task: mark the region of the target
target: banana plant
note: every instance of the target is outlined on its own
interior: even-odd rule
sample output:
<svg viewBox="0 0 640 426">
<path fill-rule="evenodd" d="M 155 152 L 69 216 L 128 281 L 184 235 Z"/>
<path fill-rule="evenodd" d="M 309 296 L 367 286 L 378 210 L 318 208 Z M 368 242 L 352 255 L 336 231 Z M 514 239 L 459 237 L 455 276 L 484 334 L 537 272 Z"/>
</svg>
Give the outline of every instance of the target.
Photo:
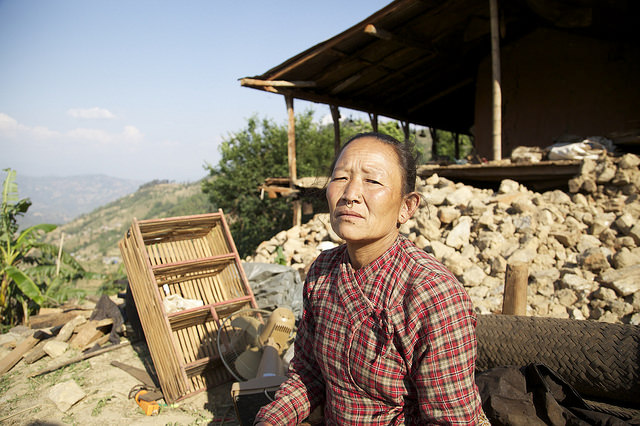
<svg viewBox="0 0 640 426">
<path fill-rule="evenodd" d="M 28 305 L 30 300 L 38 306 L 44 304 L 45 299 L 39 287 L 26 271 L 25 259 L 41 244 L 40 239 L 43 233 L 48 233 L 55 229 L 57 225 L 47 224 L 41 224 L 30 227 L 20 232 L 17 221 L 18 217 L 25 214 L 32 203 L 28 198 L 19 199 L 16 180 L 15 182 L 16 172 L 11 169 L 3 169 L 7 173 L 2 188 L 2 201 L 0 208 L 0 322 L 12 324 L 18 320 L 15 303 L 20 303 L 25 322 L 27 321 L 29 312 Z"/>
</svg>

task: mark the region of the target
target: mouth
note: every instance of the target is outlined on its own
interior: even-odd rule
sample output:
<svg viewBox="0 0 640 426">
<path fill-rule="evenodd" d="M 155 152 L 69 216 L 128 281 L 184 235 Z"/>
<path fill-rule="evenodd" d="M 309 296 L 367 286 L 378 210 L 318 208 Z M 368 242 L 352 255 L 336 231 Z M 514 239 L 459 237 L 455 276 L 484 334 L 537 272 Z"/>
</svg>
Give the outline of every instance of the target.
<svg viewBox="0 0 640 426">
<path fill-rule="evenodd" d="M 338 218 L 342 217 L 345 218 L 363 218 L 363 216 L 351 210 L 342 209 L 335 212 L 335 217 Z"/>
</svg>

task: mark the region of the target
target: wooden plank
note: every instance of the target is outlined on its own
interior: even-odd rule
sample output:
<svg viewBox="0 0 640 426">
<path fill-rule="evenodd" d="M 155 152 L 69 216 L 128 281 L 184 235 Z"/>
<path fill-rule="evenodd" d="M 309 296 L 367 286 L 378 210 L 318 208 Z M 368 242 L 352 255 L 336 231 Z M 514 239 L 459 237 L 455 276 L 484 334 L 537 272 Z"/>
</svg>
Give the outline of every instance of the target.
<svg viewBox="0 0 640 426">
<path fill-rule="evenodd" d="M 34 377 L 51 372 L 52 372 L 64 367 L 95 356 L 100 355 L 104 353 L 122 348 L 130 345 L 130 341 L 125 341 L 118 344 L 114 344 L 101 349 L 78 356 L 56 365 L 34 373 L 29 374 L 28 377 Z"/>
<path fill-rule="evenodd" d="M 61 313 L 48 313 L 40 315 L 31 316 L 29 321 L 31 329 L 40 329 L 61 326 L 74 319 L 76 316 L 81 315 L 88 319 L 92 312 L 91 310 L 75 309 Z"/>
<path fill-rule="evenodd" d="M 76 328 L 78 333 L 70 339 L 69 345 L 82 349 L 93 343 L 111 330 L 105 330 L 106 327 L 111 327 L 114 319 L 108 318 L 100 321 L 92 320 Z"/>
<path fill-rule="evenodd" d="M 0 374 L 3 374 L 7 372 L 17 364 L 29 350 L 30 350 L 47 334 L 37 331 L 32 335 L 28 337 L 21 342 L 7 355 L 0 361 Z"/>
</svg>

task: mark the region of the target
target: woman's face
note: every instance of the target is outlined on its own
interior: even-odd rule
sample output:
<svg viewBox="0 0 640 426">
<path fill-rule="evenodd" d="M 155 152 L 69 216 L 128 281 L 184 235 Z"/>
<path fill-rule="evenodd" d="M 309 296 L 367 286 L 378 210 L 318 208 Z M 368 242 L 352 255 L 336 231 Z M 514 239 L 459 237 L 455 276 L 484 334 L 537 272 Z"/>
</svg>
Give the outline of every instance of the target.
<svg viewBox="0 0 640 426">
<path fill-rule="evenodd" d="M 396 152 L 392 147 L 370 136 L 354 140 L 345 147 L 336 163 L 327 188 L 327 196 L 332 227 L 337 234 L 348 243 L 365 244 L 386 238 L 393 239 L 397 236 L 397 222 L 403 223 L 409 219 L 402 192 L 402 173 Z"/>
</svg>

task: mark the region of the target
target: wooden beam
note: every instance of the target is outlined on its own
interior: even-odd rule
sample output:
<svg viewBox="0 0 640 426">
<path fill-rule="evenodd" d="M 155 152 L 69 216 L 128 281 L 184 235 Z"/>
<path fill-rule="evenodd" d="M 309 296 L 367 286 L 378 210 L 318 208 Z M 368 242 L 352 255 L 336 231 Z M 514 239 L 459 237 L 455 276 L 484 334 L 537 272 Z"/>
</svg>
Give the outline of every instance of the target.
<svg viewBox="0 0 640 426">
<path fill-rule="evenodd" d="M 342 81 L 332 89 L 331 88 L 330 94 L 334 95 L 340 92 L 358 80 L 362 77 L 362 73 L 357 73 Z"/>
<path fill-rule="evenodd" d="M 297 178 L 296 153 L 295 126 L 294 103 L 294 99 L 292 95 L 286 95 L 285 98 L 288 114 L 288 160 L 289 166 L 290 188 L 295 190 L 295 185 Z M 293 226 L 300 226 L 302 219 L 302 206 L 300 200 L 293 201 Z"/>
<path fill-rule="evenodd" d="M 297 178 L 296 157 L 295 123 L 294 106 L 294 98 L 290 95 L 286 95 L 285 100 L 287 108 L 288 116 L 288 163 L 290 183 L 291 188 L 295 188 L 295 182 Z"/>
<path fill-rule="evenodd" d="M 285 96 L 289 95 L 295 98 L 328 105 L 335 104 L 341 107 L 347 108 L 360 111 L 367 113 L 375 113 L 392 119 L 399 120 L 408 119 L 403 115 L 398 115 L 396 110 L 387 110 L 374 103 L 354 103 L 348 99 L 344 99 L 337 97 L 329 96 L 307 91 L 303 92 L 291 91 L 293 90 L 285 88 L 279 89 L 274 88 L 274 92 Z M 411 118 L 412 123 L 429 127 L 430 123 L 416 116 Z"/>
<path fill-rule="evenodd" d="M 339 107 L 335 105 L 330 105 L 330 109 L 333 121 L 334 129 L 334 154 L 336 157 L 340 149 L 341 142 L 340 137 L 340 116 Z"/>
<path fill-rule="evenodd" d="M 410 123 L 407 121 L 401 121 L 401 126 L 403 131 L 404 137 L 404 141 L 406 144 L 409 140 L 410 135 L 409 132 Z"/>
<path fill-rule="evenodd" d="M 492 90 L 493 104 L 492 123 L 493 135 L 492 139 L 493 149 L 493 160 L 502 160 L 502 113 L 501 76 L 500 49 L 499 19 L 498 12 L 498 5 L 497 0 L 489 0 L 490 4 L 491 46 L 492 72 Z"/>
<path fill-rule="evenodd" d="M 35 377 L 55 371 L 66 366 L 71 365 L 84 360 L 94 357 L 98 355 L 125 347 L 130 345 L 130 341 L 124 341 L 117 344 L 113 344 L 100 349 L 82 354 L 55 365 L 39 371 L 30 373 L 27 377 Z"/>
<path fill-rule="evenodd" d="M 372 24 L 367 24 L 364 29 L 365 33 L 376 38 L 387 41 L 395 42 L 404 46 L 427 52 L 432 55 L 436 53 L 431 46 L 414 38 L 399 35 L 377 27 Z"/>
<path fill-rule="evenodd" d="M 243 78 L 240 80 L 241 86 L 258 87 L 288 87 L 295 88 L 316 87 L 316 82 L 312 81 L 296 81 L 274 80 L 264 80 L 252 78 Z"/>
<path fill-rule="evenodd" d="M 378 114 L 374 113 L 368 113 L 372 128 L 374 132 L 378 132 Z"/>
</svg>

